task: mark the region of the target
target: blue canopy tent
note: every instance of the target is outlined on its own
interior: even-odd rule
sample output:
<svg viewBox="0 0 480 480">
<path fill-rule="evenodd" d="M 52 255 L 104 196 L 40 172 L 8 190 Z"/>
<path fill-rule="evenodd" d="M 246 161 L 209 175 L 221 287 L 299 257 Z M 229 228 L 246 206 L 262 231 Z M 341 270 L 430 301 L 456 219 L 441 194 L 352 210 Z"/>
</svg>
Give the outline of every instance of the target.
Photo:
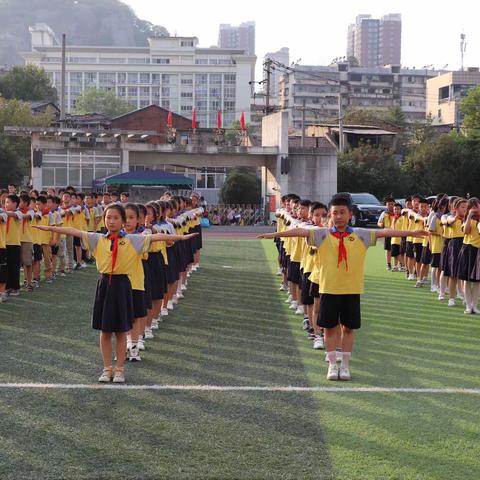
<svg viewBox="0 0 480 480">
<path fill-rule="evenodd" d="M 193 179 L 179 174 L 157 170 L 149 170 L 147 171 L 134 171 L 117 174 L 106 177 L 105 178 L 95 179 L 92 183 L 93 188 L 96 189 L 102 188 L 109 185 L 128 185 L 151 186 L 164 186 L 173 189 L 193 189 Z"/>
</svg>

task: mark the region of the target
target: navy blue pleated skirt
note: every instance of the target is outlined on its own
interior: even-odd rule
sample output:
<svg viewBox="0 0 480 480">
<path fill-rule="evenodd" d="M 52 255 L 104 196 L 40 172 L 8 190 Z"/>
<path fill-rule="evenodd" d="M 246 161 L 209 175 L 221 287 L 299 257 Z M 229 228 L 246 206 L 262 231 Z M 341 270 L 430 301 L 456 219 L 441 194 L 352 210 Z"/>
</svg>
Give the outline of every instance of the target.
<svg viewBox="0 0 480 480">
<path fill-rule="evenodd" d="M 152 292 L 151 281 L 150 268 L 147 260 L 142 260 L 143 267 L 144 273 L 144 286 L 145 290 L 144 294 L 145 300 L 145 304 L 147 309 L 151 309 L 152 307 Z"/>
<path fill-rule="evenodd" d="M 150 272 L 151 286 L 151 292 L 152 300 L 162 300 L 166 292 L 167 288 L 166 270 L 164 261 L 163 256 L 160 252 L 150 252 L 148 258 L 149 268 Z"/>
<path fill-rule="evenodd" d="M 109 274 L 102 274 L 97 283 L 92 319 L 92 328 L 106 333 L 125 332 L 131 330 L 134 318 L 134 312 L 132 290 L 130 281 L 127 275 L 112 275 L 111 280 Z"/>
</svg>

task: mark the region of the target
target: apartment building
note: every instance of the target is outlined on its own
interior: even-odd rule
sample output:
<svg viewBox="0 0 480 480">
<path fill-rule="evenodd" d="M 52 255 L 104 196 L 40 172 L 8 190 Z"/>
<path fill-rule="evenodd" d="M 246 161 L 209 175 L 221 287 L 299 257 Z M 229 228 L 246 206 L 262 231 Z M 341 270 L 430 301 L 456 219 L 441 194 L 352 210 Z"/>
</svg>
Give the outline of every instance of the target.
<svg viewBox="0 0 480 480">
<path fill-rule="evenodd" d="M 196 37 L 151 37 L 147 47 L 72 46 L 67 44 L 66 112 L 74 112 L 76 99 L 87 89 L 94 88 L 112 91 L 117 97 L 125 99 L 136 109 L 153 104 L 189 118 L 195 108 L 197 121 L 200 127 L 212 127 L 216 125 L 217 112 L 222 110 L 224 126 L 229 126 L 244 110 L 247 123 L 249 119 L 250 100 L 256 60 L 256 56 L 245 54 L 243 50 L 224 48 L 200 48 Z M 54 32 L 46 24 L 38 24 L 30 28 L 32 45 L 30 51 L 21 53 L 26 63 L 36 65 L 45 69 L 55 87 L 60 91 L 61 85 L 61 46 Z"/>
<path fill-rule="evenodd" d="M 233 26 L 229 24 L 220 24 L 219 30 L 218 43 L 218 48 L 235 49 L 241 49 L 248 55 L 255 56 L 255 22 L 251 21 L 252 22 L 244 22 L 237 26 Z"/>
<path fill-rule="evenodd" d="M 427 113 L 432 119 L 434 125 L 447 125 L 453 127 L 459 127 L 463 122 L 463 116 L 459 108 L 462 100 L 468 93 L 470 89 L 480 85 L 480 73 L 478 68 L 470 68 L 464 71 L 449 72 L 428 80 L 426 92 L 427 102 Z"/>
<path fill-rule="evenodd" d="M 300 128 L 302 124 L 302 117 L 305 116 L 305 125 L 312 125 L 325 122 L 338 121 L 340 82 L 342 85 L 342 105 L 343 109 L 354 108 L 381 110 L 386 110 L 399 106 L 405 114 L 406 120 L 411 122 L 425 118 L 426 106 L 426 81 L 438 75 L 439 71 L 429 70 L 403 69 L 398 66 L 391 66 L 379 68 L 350 67 L 346 64 L 342 64 L 345 71 L 339 71 L 339 65 L 327 66 L 297 66 L 294 71 L 282 77 L 280 92 L 280 107 L 289 110 L 290 125 L 295 128 Z"/>
</svg>

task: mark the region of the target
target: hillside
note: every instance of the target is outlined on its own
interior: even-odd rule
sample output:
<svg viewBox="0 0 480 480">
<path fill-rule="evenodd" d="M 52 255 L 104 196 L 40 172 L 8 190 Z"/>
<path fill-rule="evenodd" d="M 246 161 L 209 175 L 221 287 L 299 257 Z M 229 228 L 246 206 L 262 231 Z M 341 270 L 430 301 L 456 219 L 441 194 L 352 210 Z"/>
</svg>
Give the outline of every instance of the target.
<svg viewBox="0 0 480 480">
<path fill-rule="evenodd" d="M 153 34 L 160 35 L 169 35 L 164 27 L 154 25 L 147 21 L 139 19 L 130 7 L 117 0 L 0 0 L 0 65 L 22 64 L 24 60 L 18 55 L 19 51 L 30 50 L 30 35 L 27 27 L 36 23 L 47 23 L 60 38 L 62 33 L 67 33 L 67 43 L 78 45 L 132 46 L 143 46 L 147 44 L 147 38 Z"/>
</svg>

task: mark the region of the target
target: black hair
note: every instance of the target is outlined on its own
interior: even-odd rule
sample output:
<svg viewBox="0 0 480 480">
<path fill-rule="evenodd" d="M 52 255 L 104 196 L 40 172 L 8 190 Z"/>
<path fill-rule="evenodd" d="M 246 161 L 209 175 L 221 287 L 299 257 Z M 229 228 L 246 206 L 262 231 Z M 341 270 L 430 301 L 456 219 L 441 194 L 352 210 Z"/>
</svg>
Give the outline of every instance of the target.
<svg viewBox="0 0 480 480">
<path fill-rule="evenodd" d="M 147 212 L 147 210 L 145 206 L 145 205 L 139 203 L 138 205 L 137 203 L 138 210 L 139 208 L 139 213 L 143 214 L 143 216 L 146 216 Z"/>
<path fill-rule="evenodd" d="M 394 207 L 398 207 L 402 209 L 403 207 L 401 203 L 397 202 L 394 204 Z"/>
<path fill-rule="evenodd" d="M 298 203 L 300 203 L 300 206 L 305 207 L 310 207 L 310 206 L 312 202 L 309 200 L 302 200 Z"/>
<path fill-rule="evenodd" d="M 352 202 L 350 194 L 342 192 L 341 193 L 334 194 L 330 202 L 330 207 L 335 206 L 345 206 L 349 208 L 350 211 L 352 208 Z"/>
<path fill-rule="evenodd" d="M 61 198 L 58 196 L 53 196 L 53 203 L 59 205 L 61 204 Z"/>
<path fill-rule="evenodd" d="M 412 201 L 412 196 L 408 196 L 407 198 L 406 196 L 405 202 L 409 202 Z"/>
<path fill-rule="evenodd" d="M 20 204 L 20 200 L 21 201 L 28 204 L 30 203 L 30 196 L 27 194 L 21 193 L 23 194 L 20 194 L 18 198 L 19 198 L 19 202 Z"/>
<path fill-rule="evenodd" d="M 282 195 L 281 200 L 282 203 L 286 201 L 288 199 L 288 195 Z"/>
<path fill-rule="evenodd" d="M 298 195 L 294 194 L 289 194 L 289 200 L 300 201 L 301 198 Z"/>
<path fill-rule="evenodd" d="M 35 200 L 38 202 L 43 203 L 41 204 L 46 204 L 47 202 L 47 197 L 43 195 L 41 195 Z"/>
<path fill-rule="evenodd" d="M 105 208 L 103 216 L 104 220 L 105 220 L 106 215 L 109 210 L 115 210 L 119 213 L 121 217 L 123 222 L 127 221 L 126 220 L 126 215 L 125 210 L 123 206 L 118 204 L 113 204 L 109 205 Z"/>
<path fill-rule="evenodd" d="M 134 211 L 138 219 L 140 212 L 138 205 L 134 203 L 127 203 L 124 207 L 125 210 L 129 209 Z"/>
<path fill-rule="evenodd" d="M 18 209 L 19 201 L 19 197 L 15 194 L 11 194 L 7 196 L 8 199 L 13 202 L 16 203 Z"/>
<path fill-rule="evenodd" d="M 53 203 L 54 197 L 55 196 L 49 195 L 47 197 L 46 195 L 46 200 L 51 200 Z"/>
<path fill-rule="evenodd" d="M 156 203 L 151 201 L 152 202 L 148 202 L 145 206 L 148 210 L 149 207 L 153 212 L 153 218 L 154 216 L 152 223 L 157 223 L 159 215 L 158 206 Z"/>
<path fill-rule="evenodd" d="M 412 200 L 414 200 L 415 199 L 420 201 L 422 199 L 421 195 L 417 193 L 417 194 L 412 195 Z"/>
<path fill-rule="evenodd" d="M 388 196 L 384 199 L 384 203 L 395 202 L 395 200 L 392 196 Z"/>
<path fill-rule="evenodd" d="M 129 193 L 127 192 L 122 192 L 121 195 L 123 195 L 127 197 L 129 197 Z"/>
</svg>

